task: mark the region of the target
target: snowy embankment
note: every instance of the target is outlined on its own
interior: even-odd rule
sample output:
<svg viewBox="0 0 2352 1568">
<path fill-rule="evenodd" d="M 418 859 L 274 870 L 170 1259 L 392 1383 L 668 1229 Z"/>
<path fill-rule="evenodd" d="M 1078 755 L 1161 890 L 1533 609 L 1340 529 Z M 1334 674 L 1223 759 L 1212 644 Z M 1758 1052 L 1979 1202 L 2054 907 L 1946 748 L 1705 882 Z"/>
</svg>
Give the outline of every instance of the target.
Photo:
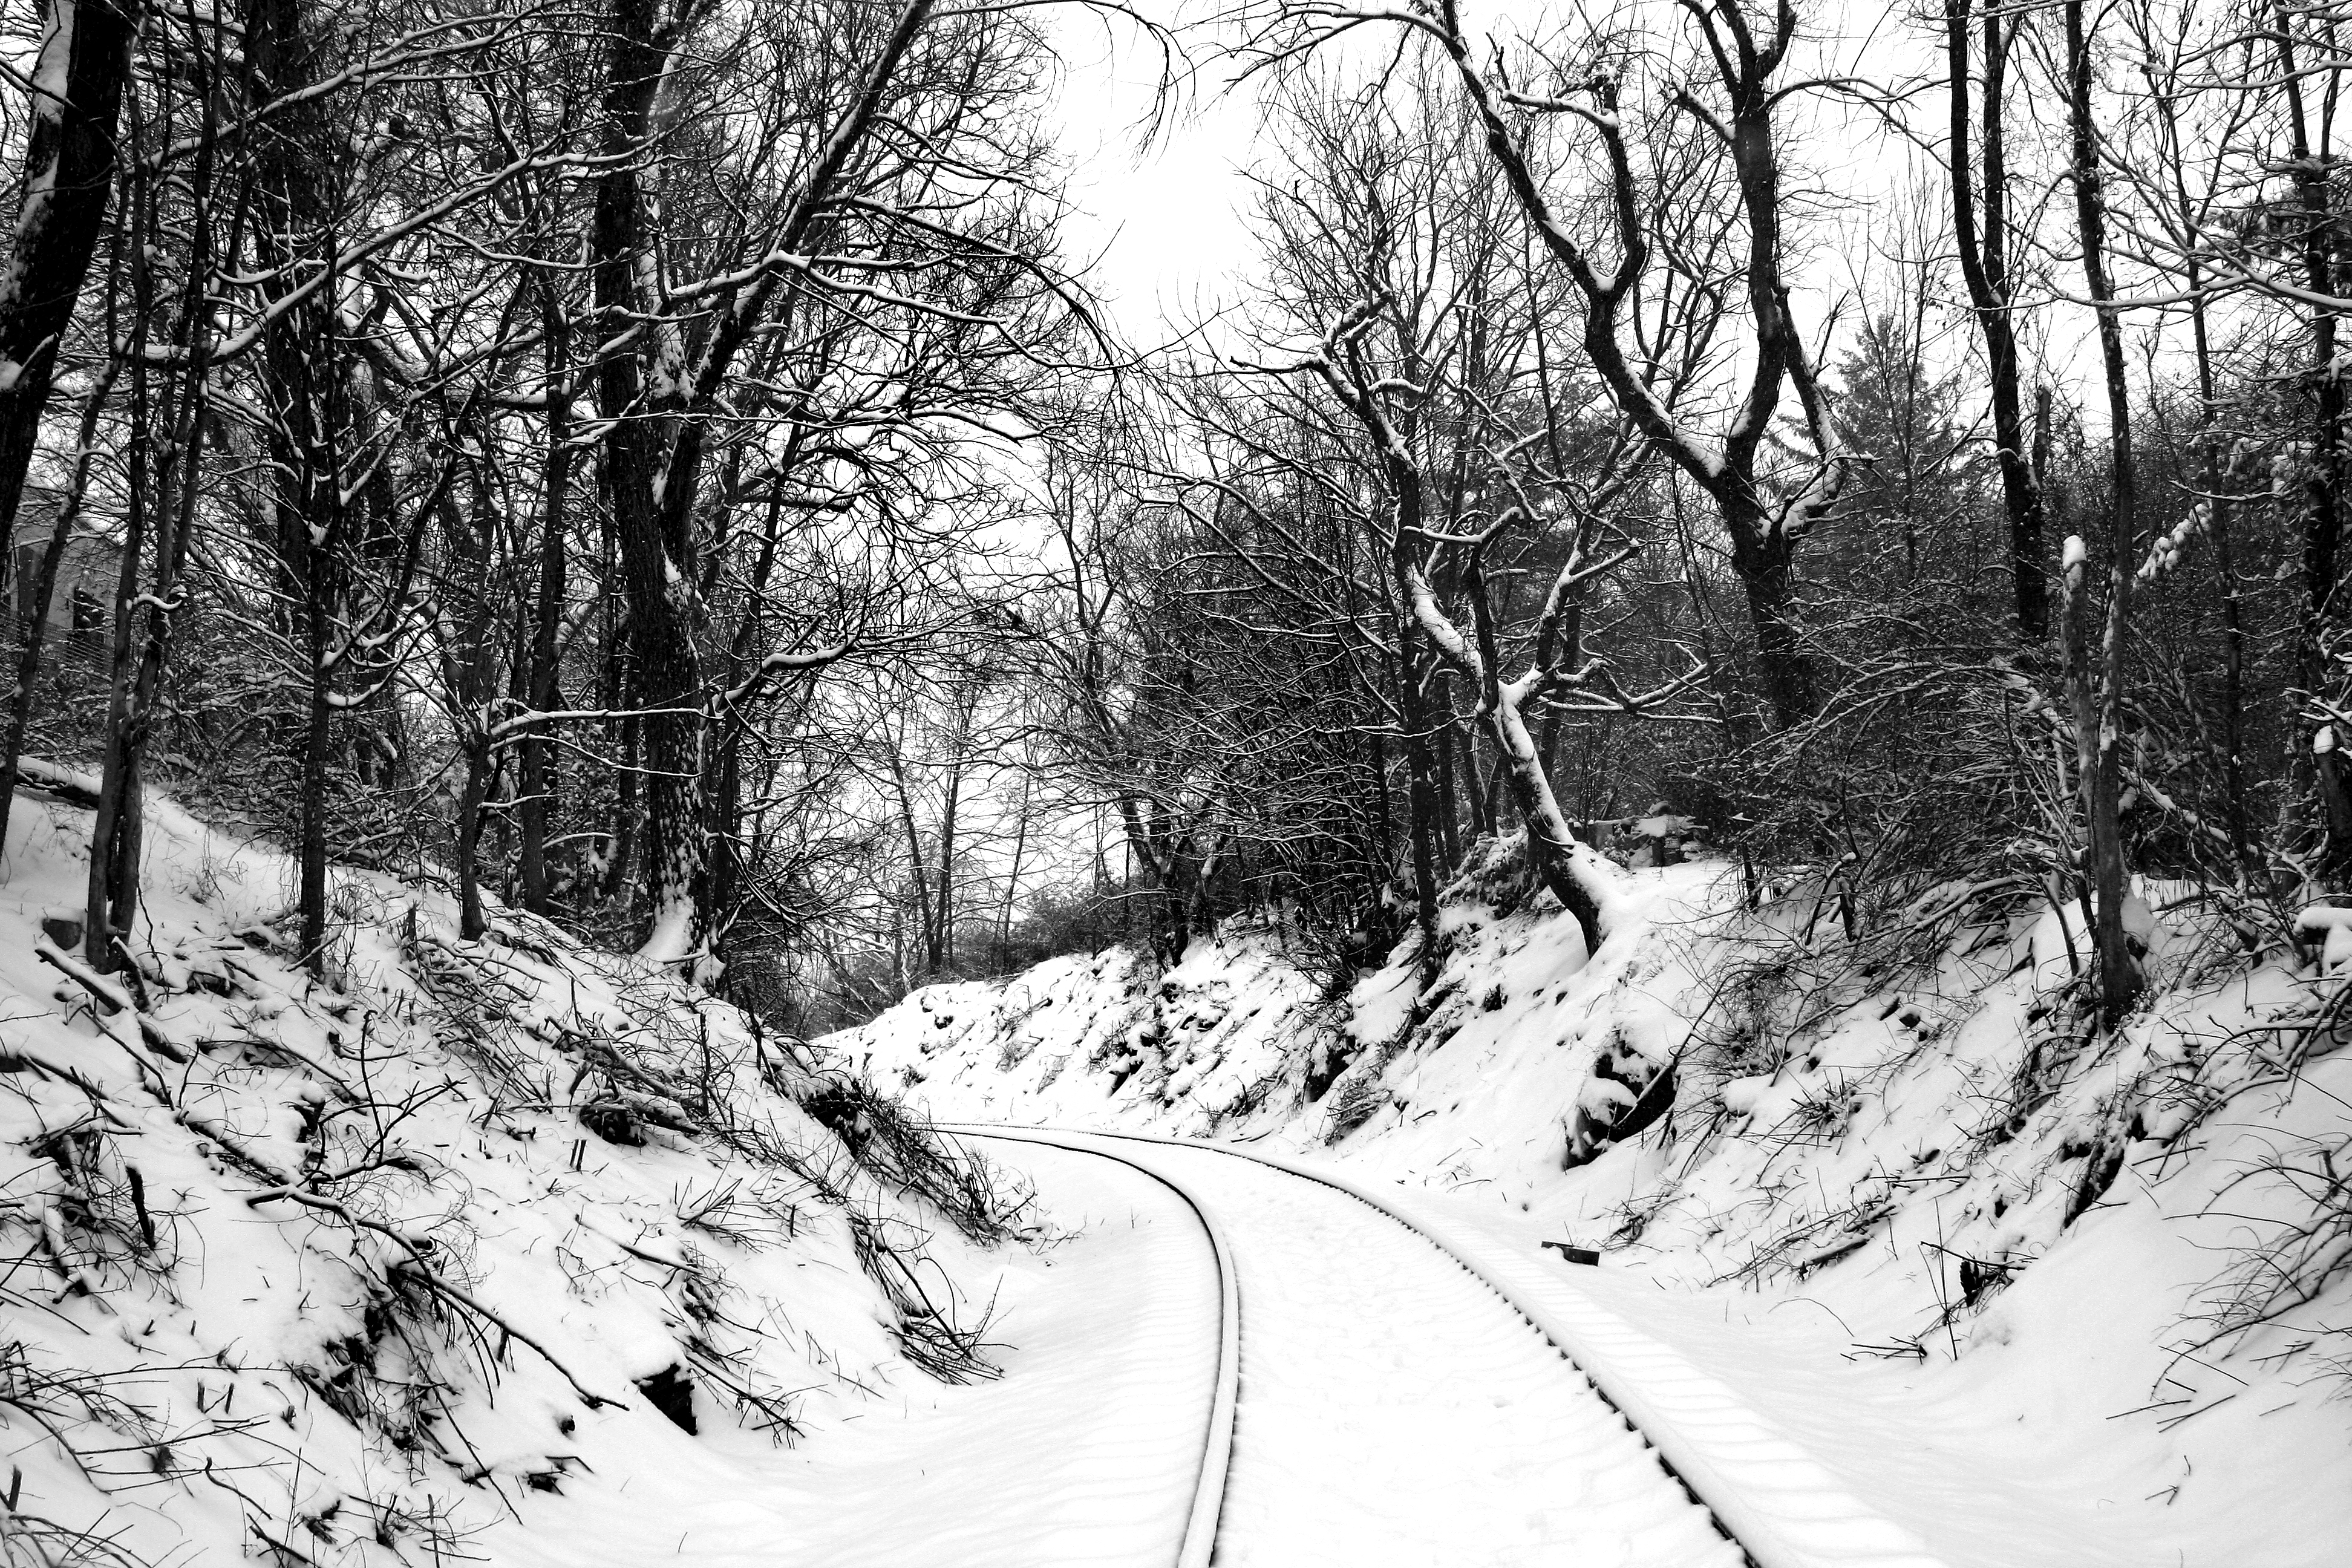
<svg viewBox="0 0 2352 1568">
<path fill-rule="evenodd" d="M 744 1016 L 634 961 L 585 951 L 543 922 L 501 910 L 487 941 L 461 942 L 446 896 L 373 873 L 339 874 L 330 984 L 301 971 L 278 924 L 291 888 L 288 858 L 152 803 L 134 970 L 100 978 L 79 963 L 88 783 L 38 765 L 15 810 L 0 896 L 0 1422 L 8 1433 L 0 1560 L 11 1563 L 641 1563 L 692 1546 L 697 1561 L 848 1560 L 891 1539 L 855 1500 L 902 1495 L 915 1467 L 971 1447 L 973 1388 L 947 1385 L 992 1374 L 971 1338 L 987 1315 L 950 1279 L 1006 1307 L 1024 1299 L 1026 1254 L 981 1251 L 1002 1229 L 970 1167 L 941 1159 L 885 1106 L 762 1038 Z"/>
<path fill-rule="evenodd" d="M 1787 887 L 1751 900 L 1733 868 L 1706 863 L 1640 874 L 1637 898 L 1592 960 L 1557 910 L 1496 908 L 1500 875 L 1465 879 L 1445 906 L 1445 963 L 1435 992 L 1415 1004 L 1411 938 L 1386 966 L 1328 998 L 1266 931 L 1230 930 L 1163 974 L 1127 952 L 1055 960 L 1004 984 L 936 986 L 826 1045 L 940 1117 L 1149 1131 L 1314 1152 L 1370 1176 L 1425 1187 L 1457 1223 L 1498 1237 L 1647 1334 L 1951 1564 L 2266 1568 L 2338 1562 L 2352 1528 L 2352 1290 L 2346 1276 L 2352 1051 L 2340 1050 L 2337 915 L 2305 916 L 2317 951 L 2248 952 L 2237 929 L 2185 889 L 2150 887 L 2137 922 L 2154 985 L 2148 1005 L 2113 1037 L 2093 1028 L 2069 952 L 2084 951 L 2076 925 L 2017 882 L 1934 889 L 1876 934 L 1847 935 L 1837 903 Z"/>
</svg>

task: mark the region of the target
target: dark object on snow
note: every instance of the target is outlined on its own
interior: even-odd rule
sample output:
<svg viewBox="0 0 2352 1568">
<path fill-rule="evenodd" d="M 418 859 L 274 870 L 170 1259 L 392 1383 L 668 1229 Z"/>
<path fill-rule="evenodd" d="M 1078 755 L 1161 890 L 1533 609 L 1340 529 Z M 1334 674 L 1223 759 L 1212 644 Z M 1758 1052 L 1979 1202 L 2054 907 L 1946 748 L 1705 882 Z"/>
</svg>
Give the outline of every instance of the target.
<svg viewBox="0 0 2352 1568">
<path fill-rule="evenodd" d="M 580 1108 L 578 1113 L 581 1122 L 587 1130 L 604 1142 L 625 1147 L 643 1147 L 646 1141 L 631 1107 L 617 1099 L 605 1098 L 593 1100 Z"/>
<path fill-rule="evenodd" d="M 1600 1260 L 1600 1253 L 1596 1250 L 1557 1241 L 1542 1241 L 1538 1247 L 1559 1251 L 1566 1262 L 1576 1265 L 1597 1266 Z"/>
<path fill-rule="evenodd" d="M 1964 1305 L 1974 1307 L 1986 1296 L 2007 1284 L 2014 1265 L 1964 1257 L 1958 1262 L 1958 1276 Z"/>
<path fill-rule="evenodd" d="M 1630 1139 L 1667 1115 L 1675 1102 L 1679 1077 L 1672 1064 L 1652 1068 L 1646 1060 L 1628 1051 L 1622 1058 L 1613 1044 L 1602 1049 L 1592 1069 L 1592 1077 L 1619 1084 L 1633 1095 L 1633 1101 L 1607 1121 L 1591 1115 L 1580 1104 L 1576 1110 L 1561 1169 L 1571 1169 L 1595 1159 L 1615 1144 Z M 1648 1068 L 1649 1077 L 1640 1076 Z"/>
<path fill-rule="evenodd" d="M 77 952 L 81 945 L 85 928 L 82 921 L 77 917 L 44 916 L 40 922 L 42 932 L 60 949 L 69 953 Z"/>
<path fill-rule="evenodd" d="M 686 1433 L 697 1436 L 698 1429 L 693 1407 L 693 1383 L 681 1364 L 674 1363 L 656 1373 L 636 1381 L 635 1387 L 647 1402 Z"/>
<path fill-rule="evenodd" d="M 2069 1227 L 2098 1203 L 2120 1173 L 2126 1151 L 2121 1141 L 2104 1136 L 2086 1152 L 2087 1162 L 2062 1223 L 2062 1229 Z"/>
</svg>

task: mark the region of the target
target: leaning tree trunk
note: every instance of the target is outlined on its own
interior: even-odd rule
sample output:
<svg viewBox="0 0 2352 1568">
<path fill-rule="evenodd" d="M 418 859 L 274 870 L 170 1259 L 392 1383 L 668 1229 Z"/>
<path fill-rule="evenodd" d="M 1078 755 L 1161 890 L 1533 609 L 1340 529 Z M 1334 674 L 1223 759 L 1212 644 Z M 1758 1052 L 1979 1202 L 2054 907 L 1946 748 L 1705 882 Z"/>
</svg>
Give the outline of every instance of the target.
<svg viewBox="0 0 2352 1568">
<path fill-rule="evenodd" d="M 1500 677 L 1501 651 L 1483 563 L 1474 561 L 1464 580 L 1472 612 L 1479 655 L 1473 669 L 1479 685 L 1479 716 L 1499 756 L 1498 765 L 1526 826 L 1528 853 L 1532 872 L 1576 921 L 1588 955 L 1597 952 L 1605 934 L 1603 900 L 1613 874 L 1601 869 L 1601 858 L 1575 836 L 1551 786 L 1538 743 L 1526 723 L 1523 705 L 1547 684 L 1550 668 L 1542 664 L 1520 680 L 1506 682 Z"/>
<path fill-rule="evenodd" d="M 36 570 L 24 622 L 24 644 L 19 655 L 16 680 L 5 746 L 0 746 L 0 846 L 5 843 L 22 754 L 30 724 L 57 574 L 75 525 L 81 514 L 95 455 L 95 442 L 100 419 L 123 362 L 118 356 L 110 360 L 84 403 L 68 489 L 55 516 Z"/>
<path fill-rule="evenodd" d="M 0 277 L 0 545 L 13 545 L 15 521 L 63 338 L 87 276 L 114 179 L 120 112 L 138 22 L 133 0 L 50 0 L 27 96 L 30 124 L 20 207 L 9 264 Z M 0 551 L 0 592 L 7 586 L 10 550 Z"/>
</svg>

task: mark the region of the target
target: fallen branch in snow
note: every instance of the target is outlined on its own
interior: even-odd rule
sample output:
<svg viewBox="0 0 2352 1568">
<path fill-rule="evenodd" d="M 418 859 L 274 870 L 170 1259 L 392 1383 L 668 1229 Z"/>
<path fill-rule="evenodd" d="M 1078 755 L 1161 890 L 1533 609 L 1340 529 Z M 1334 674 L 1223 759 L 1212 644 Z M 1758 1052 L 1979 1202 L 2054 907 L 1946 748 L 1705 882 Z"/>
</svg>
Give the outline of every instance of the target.
<svg viewBox="0 0 2352 1568">
<path fill-rule="evenodd" d="M 16 762 L 18 775 L 21 780 L 77 805 L 93 808 L 99 804 L 100 781 L 97 774 L 82 770 L 67 769 L 47 760 L 31 756 L 22 756 Z"/>
<path fill-rule="evenodd" d="M 422 1245 L 393 1226 L 359 1215 L 343 1204 L 289 1182 L 247 1198 L 253 1206 L 281 1200 L 332 1215 L 349 1226 L 381 1236 L 395 1244 L 406 1254 L 417 1274 L 435 1292 L 493 1326 L 504 1335 L 533 1351 L 562 1377 L 590 1408 L 628 1408 L 623 1401 L 596 1394 L 586 1387 L 551 1351 L 531 1335 L 520 1329 L 443 1276 L 427 1259 Z"/>
<path fill-rule="evenodd" d="M 111 1105 L 108 1091 L 82 1072 L 68 1065 L 53 1061 L 37 1053 L 22 1050 L 0 1051 L 0 1074 L 27 1069 L 74 1086 L 89 1097 L 93 1113 L 120 1129 L 129 1129 L 132 1124 Z"/>
<path fill-rule="evenodd" d="M 174 1063 L 186 1064 L 191 1057 L 171 1038 L 152 1017 L 139 1010 L 122 989 L 69 957 L 46 938 L 35 943 L 35 956 L 67 976 L 104 1006 L 108 1016 L 128 1012 L 137 1018 L 140 1033 L 149 1048 Z"/>
<path fill-rule="evenodd" d="M 200 1113 L 183 1108 L 175 1111 L 173 1119 L 179 1125 L 218 1146 L 226 1156 L 247 1174 L 274 1187 L 292 1186 L 295 1182 L 265 1156 L 245 1145 L 239 1139 Z"/>
</svg>

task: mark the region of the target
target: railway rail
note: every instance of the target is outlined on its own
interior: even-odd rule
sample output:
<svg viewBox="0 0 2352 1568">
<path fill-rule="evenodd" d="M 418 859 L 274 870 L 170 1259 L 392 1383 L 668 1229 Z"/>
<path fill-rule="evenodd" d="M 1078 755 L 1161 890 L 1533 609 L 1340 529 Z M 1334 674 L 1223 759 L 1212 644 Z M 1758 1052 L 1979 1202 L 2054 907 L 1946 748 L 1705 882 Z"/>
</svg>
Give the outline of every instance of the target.
<svg viewBox="0 0 2352 1568">
<path fill-rule="evenodd" d="M 1742 1562 L 1753 1568 L 1939 1568 L 1915 1541 L 1859 1507 L 1818 1472 L 1807 1474 L 1764 1435 L 1733 1429 L 1704 1398 L 1694 1401 L 1688 1375 L 1668 1375 L 1664 1397 L 1642 1385 L 1638 1367 L 1589 1352 L 1594 1326 L 1566 1323 L 1491 1254 L 1461 1247 L 1396 1197 L 1345 1175 L 1253 1151 L 1144 1134 L 941 1122 L 940 1131 L 960 1136 L 1036 1144 L 1100 1158 L 1140 1173 L 1173 1194 L 1203 1226 L 1219 1271 L 1221 1311 L 1217 1363 L 1188 1523 L 1175 1562 L 1181 1568 L 1234 1561 L 1232 1496 L 1237 1477 L 1235 1429 L 1244 1418 L 1242 1307 L 1244 1272 L 1215 1199 L 1202 1197 L 1200 1182 L 1170 1174 L 1170 1159 L 1141 1157 L 1138 1145 L 1222 1156 L 1342 1195 L 1363 1206 L 1465 1272 L 1538 1337 L 1643 1447 L 1661 1483 L 1703 1511 L 1719 1544 L 1702 1552 L 1707 1562 Z"/>
<path fill-rule="evenodd" d="M 1184 1187 L 1146 1163 L 1039 1130 L 960 1128 L 942 1128 L 959 1134 L 1036 1144 L 1107 1159 L 1135 1171 L 1171 1192 L 1199 1222 L 1207 1239 L 1218 1275 L 1219 1320 L 1214 1373 L 1207 1405 L 1201 1459 L 1186 1523 L 1175 1559 L 1176 1568 L 1206 1568 L 1214 1561 L 1238 1407 L 1241 1321 L 1238 1275 L 1224 1231 L 1213 1216 Z"/>
</svg>

